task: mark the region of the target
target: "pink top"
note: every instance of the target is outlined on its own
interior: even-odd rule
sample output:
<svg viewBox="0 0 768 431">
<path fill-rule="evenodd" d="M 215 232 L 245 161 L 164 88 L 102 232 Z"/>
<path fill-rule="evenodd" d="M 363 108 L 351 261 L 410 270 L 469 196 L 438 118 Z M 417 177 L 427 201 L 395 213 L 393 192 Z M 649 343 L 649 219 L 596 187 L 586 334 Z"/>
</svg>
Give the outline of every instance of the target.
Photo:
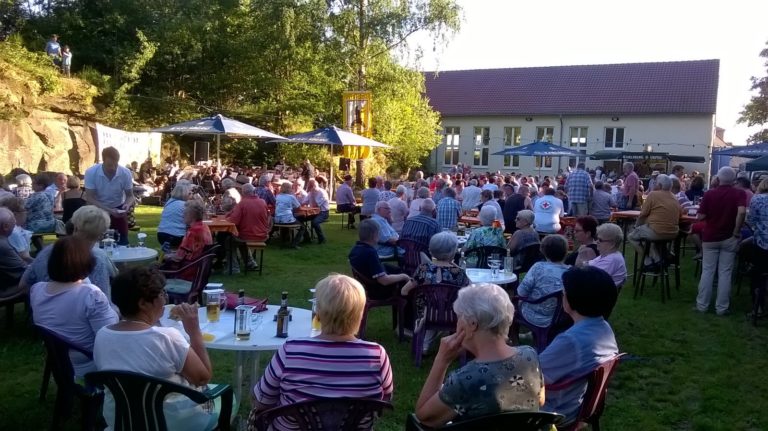
<svg viewBox="0 0 768 431">
<path fill-rule="evenodd" d="M 588 265 L 599 268 L 607 272 L 612 278 L 617 288 L 623 285 L 627 277 L 627 271 L 623 255 L 617 251 L 606 255 L 601 255 L 592 260 L 588 261 Z"/>
<path fill-rule="evenodd" d="M 625 178 L 623 186 L 623 194 L 630 197 L 636 194 L 639 188 L 639 178 L 637 174 L 633 171 Z"/>
</svg>

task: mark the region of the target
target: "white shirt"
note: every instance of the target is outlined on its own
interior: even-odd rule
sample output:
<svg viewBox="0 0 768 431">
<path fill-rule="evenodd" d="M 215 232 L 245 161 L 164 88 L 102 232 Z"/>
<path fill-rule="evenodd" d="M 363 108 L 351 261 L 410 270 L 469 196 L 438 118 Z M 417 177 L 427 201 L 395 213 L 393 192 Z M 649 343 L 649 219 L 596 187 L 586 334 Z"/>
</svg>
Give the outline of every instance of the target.
<svg viewBox="0 0 768 431">
<path fill-rule="evenodd" d="M 96 196 L 96 200 L 108 208 L 118 208 L 124 203 L 126 194 L 132 193 L 133 183 L 132 174 L 127 168 L 118 165 L 117 170 L 114 177 L 110 180 L 104 173 L 102 164 L 96 164 L 85 171 L 85 188 L 94 191 Z"/>
<path fill-rule="evenodd" d="M 560 231 L 560 218 L 564 212 L 564 208 L 562 200 L 552 195 L 544 195 L 535 200 L 534 207 L 534 221 L 535 229 L 540 232 L 553 233 Z"/>
<path fill-rule="evenodd" d="M 464 188 L 462 192 L 462 209 L 467 210 L 476 208 L 480 203 L 480 196 L 482 191 L 479 187 L 470 185 Z"/>
</svg>

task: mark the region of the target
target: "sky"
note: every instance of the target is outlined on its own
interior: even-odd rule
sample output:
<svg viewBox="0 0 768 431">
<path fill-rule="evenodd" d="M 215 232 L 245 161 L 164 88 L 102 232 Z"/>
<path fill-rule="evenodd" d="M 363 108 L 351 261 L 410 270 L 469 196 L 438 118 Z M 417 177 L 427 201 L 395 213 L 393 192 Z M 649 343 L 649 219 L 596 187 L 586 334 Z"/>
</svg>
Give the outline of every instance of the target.
<svg viewBox="0 0 768 431">
<path fill-rule="evenodd" d="M 666 61 L 720 59 L 720 69 L 716 124 L 726 129 L 725 140 L 740 146 L 757 127 L 749 128 L 744 124 L 736 124 L 740 112 L 750 98 L 751 76 L 766 76 L 765 58 L 758 57 L 768 40 L 768 1 L 762 0 L 674 0 L 614 1 L 600 0 L 456 0 L 463 9 L 463 20 L 460 31 L 444 46 L 435 48 L 430 35 L 419 33 L 408 41 L 411 52 L 421 50 L 422 56 L 416 64 L 412 58 L 409 63 L 423 70 L 450 70 Z"/>
</svg>

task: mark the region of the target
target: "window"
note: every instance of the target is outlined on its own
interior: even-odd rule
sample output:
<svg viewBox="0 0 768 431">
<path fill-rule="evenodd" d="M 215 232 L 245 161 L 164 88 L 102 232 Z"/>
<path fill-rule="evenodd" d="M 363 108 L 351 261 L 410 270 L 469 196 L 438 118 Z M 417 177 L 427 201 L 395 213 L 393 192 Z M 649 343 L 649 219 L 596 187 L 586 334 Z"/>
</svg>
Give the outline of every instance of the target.
<svg viewBox="0 0 768 431">
<path fill-rule="evenodd" d="M 573 157 L 569 158 L 569 166 L 576 167 L 580 163 L 586 163 L 587 134 L 587 127 L 570 127 L 570 148 L 579 150 L 583 154 L 585 154 L 585 157 Z"/>
<path fill-rule="evenodd" d="M 521 127 L 504 127 L 504 145 L 506 150 L 506 147 L 519 146 L 521 143 Z M 504 156 L 504 167 L 519 168 L 519 156 Z"/>
<path fill-rule="evenodd" d="M 554 127 L 537 127 L 537 134 L 536 141 L 545 141 L 551 143 L 553 142 Z M 544 158 L 536 156 L 535 159 L 535 164 L 536 168 L 543 169 L 552 169 L 552 157 L 542 157 Z"/>
<path fill-rule="evenodd" d="M 459 153 L 460 131 L 460 127 L 445 127 L 445 141 L 444 164 L 445 165 L 453 166 L 459 163 Z"/>
<path fill-rule="evenodd" d="M 487 166 L 488 162 L 490 147 L 490 127 L 474 127 L 475 142 L 473 164 L 475 166 Z"/>
<path fill-rule="evenodd" d="M 605 148 L 623 148 L 624 144 L 624 128 L 605 128 Z"/>
</svg>

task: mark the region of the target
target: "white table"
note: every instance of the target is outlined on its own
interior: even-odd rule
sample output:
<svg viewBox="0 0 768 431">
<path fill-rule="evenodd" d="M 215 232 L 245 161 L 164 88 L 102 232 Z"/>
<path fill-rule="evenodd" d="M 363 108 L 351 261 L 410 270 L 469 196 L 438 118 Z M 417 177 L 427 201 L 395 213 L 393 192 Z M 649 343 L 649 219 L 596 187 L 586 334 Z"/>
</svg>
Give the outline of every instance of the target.
<svg viewBox="0 0 768 431">
<path fill-rule="evenodd" d="M 125 247 L 116 247 L 113 251 L 111 259 L 114 264 L 120 266 L 128 266 L 132 264 L 149 263 L 153 262 L 157 259 L 158 253 L 155 249 L 144 247 L 135 247 L 131 248 Z"/>
<path fill-rule="evenodd" d="M 249 393 L 260 377 L 260 353 L 264 351 L 275 351 L 289 339 L 307 337 L 312 336 L 311 323 L 311 310 L 291 306 L 292 319 L 289 324 L 289 338 L 276 337 L 276 322 L 272 319 L 280 305 L 269 305 L 267 310 L 253 315 L 250 340 L 237 340 L 234 334 L 234 311 L 228 310 L 221 312 L 219 322 L 209 324 L 207 320 L 205 307 L 199 307 L 199 318 L 201 330 L 204 334 L 212 334 L 215 338 L 211 341 L 204 343 L 207 349 L 226 350 L 236 352 L 236 359 L 232 386 L 239 403 L 249 403 L 250 396 L 243 398 L 243 384 L 249 385 L 247 389 Z M 160 321 L 163 326 L 175 327 L 185 334 L 181 322 L 167 319 L 166 313 Z M 165 313 L 169 312 L 171 307 L 167 307 Z"/>
<path fill-rule="evenodd" d="M 517 281 L 517 276 L 513 273 L 508 273 L 501 269 L 498 272 L 497 278 L 492 278 L 492 269 L 474 268 L 467 268 L 466 273 L 469 279 L 474 283 L 491 283 L 499 285 L 504 284 L 512 283 Z"/>
</svg>

